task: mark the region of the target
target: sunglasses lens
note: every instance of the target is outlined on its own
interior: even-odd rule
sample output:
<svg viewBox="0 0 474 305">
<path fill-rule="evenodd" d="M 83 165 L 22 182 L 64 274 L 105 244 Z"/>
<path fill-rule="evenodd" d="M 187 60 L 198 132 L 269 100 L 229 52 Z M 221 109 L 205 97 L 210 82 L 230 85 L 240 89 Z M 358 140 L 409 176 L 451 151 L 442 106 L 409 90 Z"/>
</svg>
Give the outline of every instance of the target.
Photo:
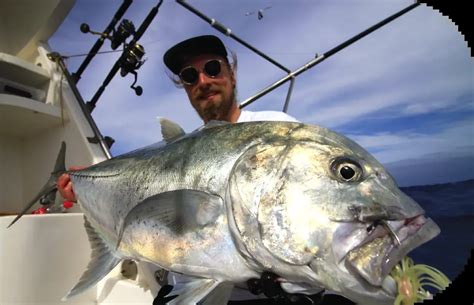
<svg viewBox="0 0 474 305">
<path fill-rule="evenodd" d="M 221 65 L 219 61 L 217 60 L 211 60 L 207 62 L 204 67 L 204 70 L 207 75 L 211 77 L 215 77 L 218 76 L 221 71 Z"/>
<path fill-rule="evenodd" d="M 197 68 L 191 67 L 187 67 L 180 72 L 179 75 L 181 79 L 185 84 L 192 85 L 198 80 L 200 72 L 195 69 Z M 204 72 L 208 77 L 212 77 L 212 78 L 216 77 L 220 74 L 221 70 L 221 65 L 219 61 L 217 60 L 209 60 L 204 66 Z"/>
<path fill-rule="evenodd" d="M 189 67 L 182 70 L 179 75 L 182 81 L 187 84 L 193 84 L 197 81 L 198 77 L 198 72 L 195 68 L 191 67 Z"/>
</svg>

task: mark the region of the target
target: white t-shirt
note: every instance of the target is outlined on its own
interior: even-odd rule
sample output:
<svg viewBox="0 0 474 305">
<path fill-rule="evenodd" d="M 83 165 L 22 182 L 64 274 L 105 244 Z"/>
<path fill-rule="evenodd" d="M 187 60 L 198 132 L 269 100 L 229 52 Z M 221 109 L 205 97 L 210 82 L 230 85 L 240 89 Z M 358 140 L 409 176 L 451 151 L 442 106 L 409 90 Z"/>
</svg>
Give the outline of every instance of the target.
<svg viewBox="0 0 474 305">
<path fill-rule="evenodd" d="M 262 111 L 254 112 L 250 111 L 242 110 L 240 115 L 237 121 L 238 123 L 242 122 L 259 121 L 280 121 L 299 122 L 298 120 L 291 116 L 283 112 L 275 111 Z"/>
</svg>

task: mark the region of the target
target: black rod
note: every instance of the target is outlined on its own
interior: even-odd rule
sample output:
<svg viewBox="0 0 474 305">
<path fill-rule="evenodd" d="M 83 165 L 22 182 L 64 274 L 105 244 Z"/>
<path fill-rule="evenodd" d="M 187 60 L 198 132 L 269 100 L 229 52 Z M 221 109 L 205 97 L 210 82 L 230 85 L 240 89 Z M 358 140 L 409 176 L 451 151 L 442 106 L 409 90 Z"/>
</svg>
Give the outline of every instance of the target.
<svg viewBox="0 0 474 305">
<path fill-rule="evenodd" d="M 108 147 L 102 135 L 90 113 L 87 108 L 81 95 L 78 90 L 75 82 L 73 78 L 70 74 L 60 54 L 54 52 L 48 54 L 48 58 L 58 64 L 66 78 L 67 81 L 83 113 L 92 129 L 94 136 L 107 158 L 109 159 L 112 157 Z"/>
<path fill-rule="evenodd" d="M 124 61 L 125 57 L 129 52 L 130 48 L 134 47 L 135 43 L 139 40 L 146 30 L 158 12 L 159 8 L 164 0 L 160 0 L 158 4 L 151 10 L 134 35 L 134 37 L 131 42 L 127 44 L 120 58 L 116 61 L 114 65 L 93 97 L 86 105 L 91 113 L 95 107 L 98 100 L 102 94 L 105 90 L 106 86 L 108 85 L 120 68 L 122 62 Z"/>
<path fill-rule="evenodd" d="M 246 42 L 240 38 L 233 34 L 231 29 L 226 27 L 214 19 L 210 18 L 202 13 L 198 10 L 187 3 L 183 0 L 176 0 L 178 3 L 207 22 L 213 27 L 225 35 L 232 38 L 254 52 L 286 72 L 290 74 L 291 70 L 285 67 L 276 61 Z"/>
<path fill-rule="evenodd" d="M 86 103 L 86 106 L 89 112 L 92 112 L 94 109 L 98 100 L 102 94 L 105 90 L 106 86 L 108 85 L 120 68 L 121 59 L 122 59 L 124 55 L 128 48 L 129 47 L 125 48 L 124 52 L 116 62 L 108 74 L 99 88 L 96 92 L 91 100 Z"/>
<path fill-rule="evenodd" d="M 160 0 L 158 4 L 154 7 L 151 10 L 134 35 L 133 43 L 130 44 L 132 44 L 140 39 L 157 14 L 159 10 L 159 8 L 163 2 L 163 0 Z"/>
<path fill-rule="evenodd" d="M 134 0 L 124 0 L 122 4 L 117 11 L 109 24 L 103 32 L 106 35 L 101 35 L 99 39 L 98 39 L 90 50 L 87 56 L 82 63 L 76 72 L 72 74 L 72 78 L 76 84 L 80 79 L 82 74 L 92 59 L 98 52 L 102 46 L 105 40 L 108 35 L 114 28 L 116 24 L 122 17 L 133 1 Z"/>
<path fill-rule="evenodd" d="M 241 103 L 239 107 L 242 108 L 246 107 L 257 99 L 265 95 L 276 88 L 280 86 L 292 78 L 313 67 L 339 51 L 343 49 L 383 26 L 406 13 L 418 6 L 421 2 L 417 2 L 390 16 L 371 27 L 364 31 L 354 36 L 348 40 L 342 43 L 323 54 L 310 61 L 296 70 L 290 73 L 286 76 L 267 87 L 253 96 L 247 99 Z"/>
</svg>

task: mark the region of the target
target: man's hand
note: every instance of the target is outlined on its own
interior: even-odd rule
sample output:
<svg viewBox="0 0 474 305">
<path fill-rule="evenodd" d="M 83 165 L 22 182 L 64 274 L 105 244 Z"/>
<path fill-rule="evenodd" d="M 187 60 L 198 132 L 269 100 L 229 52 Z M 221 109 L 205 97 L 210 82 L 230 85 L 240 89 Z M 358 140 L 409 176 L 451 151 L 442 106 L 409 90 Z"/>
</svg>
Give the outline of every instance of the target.
<svg viewBox="0 0 474 305">
<path fill-rule="evenodd" d="M 56 184 L 59 192 L 64 199 L 68 201 L 74 202 L 78 202 L 75 194 L 73 190 L 73 186 L 70 177 L 71 176 L 67 173 L 63 173 L 58 179 Z M 87 167 L 70 167 L 69 170 L 80 170 L 85 168 Z"/>
</svg>

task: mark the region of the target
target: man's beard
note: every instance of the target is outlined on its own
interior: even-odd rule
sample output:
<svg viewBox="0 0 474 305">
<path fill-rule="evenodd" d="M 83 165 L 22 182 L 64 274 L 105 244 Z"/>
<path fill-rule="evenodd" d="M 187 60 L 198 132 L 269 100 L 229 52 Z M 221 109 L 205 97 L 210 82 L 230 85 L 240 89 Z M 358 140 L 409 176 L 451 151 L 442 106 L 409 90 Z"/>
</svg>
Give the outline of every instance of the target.
<svg viewBox="0 0 474 305">
<path fill-rule="evenodd" d="M 229 117 L 232 106 L 235 100 L 236 94 L 236 90 L 234 89 L 228 99 L 222 101 L 221 103 L 217 104 L 210 103 L 206 108 L 202 109 L 202 113 L 200 115 L 202 119 L 206 122 L 213 121 L 211 120 L 227 121 Z"/>
</svg>

